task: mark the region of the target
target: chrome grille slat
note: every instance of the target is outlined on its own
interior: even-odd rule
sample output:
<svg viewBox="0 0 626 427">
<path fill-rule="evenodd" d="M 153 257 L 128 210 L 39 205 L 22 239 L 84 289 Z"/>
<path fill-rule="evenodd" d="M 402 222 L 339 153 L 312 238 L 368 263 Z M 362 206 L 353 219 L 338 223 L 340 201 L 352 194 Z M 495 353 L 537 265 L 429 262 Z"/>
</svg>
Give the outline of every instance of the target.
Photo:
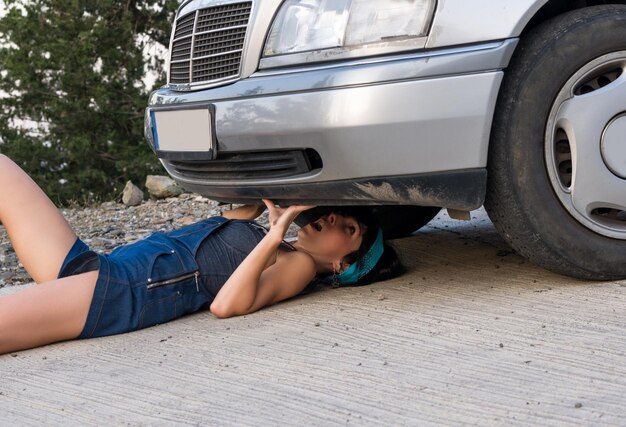
<svg viewBox="0 0 626 427">
<path fill-rule="evenodd" d="M 239 25 L 235 26 L 230 26 L 222 28 L 198 32 L 195 33 L 196 36 L 208 34 L 221 33 L 225 31 L 232 30 L 241 29 L 245 29 L 248 27 L 245 25 Z"/>
<path fill-rule="evenodd" d="M 239 77 L 243 49 L 252 6 L 252 1 L 216 6 L 197 10 L 182 17 L 177 20 L 170 55 L 170 84 L 209 83 L 215 81 Z"/>
<path fill-rule="evenodd" d="M 194 57 L 199 58 L 212 55 L 234 51 L 240 51 L 245 38 L 245 29 L 239 29 L 235 30 L 226 30 L 217 36 L 212 34 L 206 35 L 205 34 L 196 36 L 196 42 L 194 46 Z"/>
<path fill-rule="evenodd" d="M 192 34 L 195 17 L 195 12 L 184 16 L 180 18 L 177 22 L 176 29 L 174 36 L 175 39 Z"/>
<path fill-rule="evenodd" d="M 191 43 L 191 37 L 189 37 L 184 39 L 175 41 L 172 45 L 171 54 L 171 60 L 174 61 L 185 59 L 190 59 Z"/>
<path fill-rule="evenodd" d="M 214 80 L 227 77 L 238 73 L 241 57 L 241 52 L 233 54 L 223 55 L 219 56 L 219 62 L 215 62 L 215 58 L 208 58 L 194 61 L 194 66 L 192 74 L 192 81 L 195 82 Z"/>
<path fill-rule="evenodd" d="M 235 50 L 227 51 L 209 55 L 207 55 L 200 57 L 198 57 L 195 59 L 197 63 L 198 61 L 204 59 L 208 59 L 213 58 L 219 56 L 224 56 L 230 54 L 236 54 L 242 52 L 240 49 L 239 50 Z"/>
<path fill-rule="evenodd" d="M 213 22 L 208 22 L 198 23 L 198 32 L 206 32 L 215 31 L 223 28 L 247 26 L 247 19 L 238 18 L 236 19 L 230 19 L 216 20 Z"/>
<path fill-rule="evenodd" d="M 189 80 L 190 66 L 189 62 L 187 61 L 181 63 L 171 64 L 170 69 L 170 83 L 185 83 Z"/>
</svg>

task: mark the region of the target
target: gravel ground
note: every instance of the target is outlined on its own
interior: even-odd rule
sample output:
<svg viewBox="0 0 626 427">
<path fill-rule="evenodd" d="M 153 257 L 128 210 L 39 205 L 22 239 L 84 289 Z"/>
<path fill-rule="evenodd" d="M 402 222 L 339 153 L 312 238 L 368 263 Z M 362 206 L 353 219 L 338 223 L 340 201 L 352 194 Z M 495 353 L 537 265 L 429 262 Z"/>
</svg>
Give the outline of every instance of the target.
<svg viewBox="0 0 626 427">
<path fill-rule="evenodd" d="M 184 193 L 177 197 L 158 200 L 147 200 L 137 207 L 128 207 L 118 202 L 105 202 L 99 206 L 74 209 L 61 209 L 61 211 L 80 238 L 97 252 L 104 253 L 110 252 L 115 247 L 136 241 L 156 231 L 165 231 L 175 229 L 215 215 L 220 215 L 225 211 L 242 205 L 221 205 L 197 194 Z M 32 281 L 18 259 L 12 247 L 5 229 L 0 224 L 0 287 L 25 284 Z M 256 221 L 268 227 L 268 214 L 266 210 Z M 289 240 L 297 235 L 297 226 L 293 224 L 285 238 Z"/>
</svg>

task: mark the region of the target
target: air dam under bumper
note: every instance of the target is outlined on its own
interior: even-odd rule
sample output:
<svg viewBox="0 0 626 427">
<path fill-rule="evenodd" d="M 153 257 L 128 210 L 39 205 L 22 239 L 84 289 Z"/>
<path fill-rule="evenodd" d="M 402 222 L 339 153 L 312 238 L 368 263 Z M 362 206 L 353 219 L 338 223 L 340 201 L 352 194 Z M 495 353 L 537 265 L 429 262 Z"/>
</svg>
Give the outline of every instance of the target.
<svg viewBox="0 0 626 427">
<path fill-rule="evenodd" d="M 228 187 L 210 186 L 210 194 L 213 199 L 230 203 L 248 203 L 253 200 L 257 201 L 264 197 L 282 205 L 294 204 L 317 205 L 321 202 L 325 205 L 370 205 L 374 204 L 387 205 L 415 205 L 444 207 L 461 210 L 474 210 L 481 206 L 484 200 L 487 173 L 485 169 L 435 173 L 409 176 L 397 176 L 381 178 L 366 178 L 316 183 L 291 184 L 287 186 L 268 185 L 258 188 L 252 186 Z M 205 186 L 194 184 L 184 184 L 191 191 L 201 193 L 207 191 Z"/>
<path fill-rule="evenodd" d="M 210 179 L 178 173 L 167 160 L 162 159 L 165 168 L 183 187 L 221 201 L 243 204 L 267 196 L 286 203 L 344 204 L 415 204 L 469 210 L 481 206 L 485 192 L 487 153 L 491 122 L 502 75 L 518 40 L 506 41 L 426 53 L 377 58 L 333 65 L 257 73 L 232 85 L 192 92 L 174 92 L 165 88 L 152 93 L 149 107 L 212 104 L 215 108 L 215 131 L 217 138 L 217 154 L 262 151 L 315 150 L 324 166 L 291 176 L 266 179 L 216 179 L 214 173 Z M 151 122 L 146 114 L 146 137 L 151 142 Z"/>
</svg>

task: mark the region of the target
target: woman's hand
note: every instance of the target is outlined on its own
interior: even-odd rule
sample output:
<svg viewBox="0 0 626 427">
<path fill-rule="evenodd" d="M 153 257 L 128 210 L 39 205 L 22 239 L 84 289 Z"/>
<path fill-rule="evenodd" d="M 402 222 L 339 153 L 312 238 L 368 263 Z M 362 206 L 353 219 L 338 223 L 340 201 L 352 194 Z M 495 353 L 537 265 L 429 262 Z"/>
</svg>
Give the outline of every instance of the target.
<svg viewBox="0 0 626 427">
<path fill-rule="evenodd" d="M 294 205 L 284 208 L 277 207 L 270 199 L 261 199 L 267 207 L 269 214 L 270 231 L 278 234 L 281 240 L 282 240 L 293 220 L 303 211 L 314 208 L 316 206 Z"/>
</svg>

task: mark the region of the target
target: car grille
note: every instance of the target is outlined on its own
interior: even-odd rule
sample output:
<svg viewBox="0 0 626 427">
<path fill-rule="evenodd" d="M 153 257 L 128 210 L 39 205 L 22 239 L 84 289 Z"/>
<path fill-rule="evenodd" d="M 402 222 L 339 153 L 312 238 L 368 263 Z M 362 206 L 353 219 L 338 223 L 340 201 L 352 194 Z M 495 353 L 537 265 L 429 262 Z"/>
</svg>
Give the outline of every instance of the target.
<svg viewBox="0 0 626 427">
<path fill-rule="evenodd" d="M 169 84 L 207 83 L 239 77 L 244 42 L 252 5 L 252 2 L 242 2 L 200 9 L 181 17 L 176 21 L 175 30 L 170 53 L 170 69 Z"/>
<path fill-rule="evenodd" d="M 287 177 L 304 174 L 322 167 L 320 155 L 314 150 L 307 149 L 305 150 L 275 151 L 228 153 L 219 153 L 217 159 L 208 161 L 183 161 L 167 160 L 166 162 L 171 172 L 184 178 L 204 180 L 210 180 L 261 179 Z"/>
</svg>

